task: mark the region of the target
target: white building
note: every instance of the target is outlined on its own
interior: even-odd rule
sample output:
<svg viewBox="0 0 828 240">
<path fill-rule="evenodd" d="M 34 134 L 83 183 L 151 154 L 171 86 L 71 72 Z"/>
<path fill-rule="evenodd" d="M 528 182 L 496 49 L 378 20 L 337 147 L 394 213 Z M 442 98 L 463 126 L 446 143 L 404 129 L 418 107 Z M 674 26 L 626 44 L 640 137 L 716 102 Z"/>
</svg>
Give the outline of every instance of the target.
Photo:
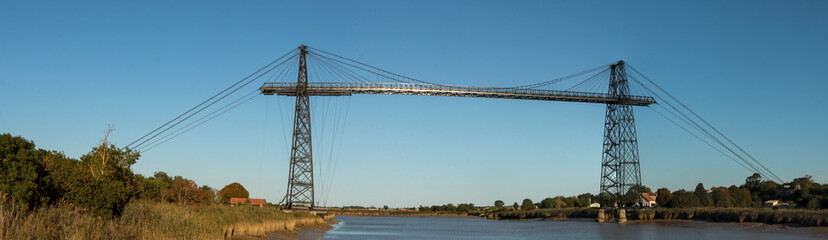
<svg viewBox="0 0 828 240">
<path fill-rule="evenodd" d="M 639 204 L 641 207 L 652 208 L 656 206 L 656 199 L 657 197 L 655 193 L 640 193 Z"/>
</svg>

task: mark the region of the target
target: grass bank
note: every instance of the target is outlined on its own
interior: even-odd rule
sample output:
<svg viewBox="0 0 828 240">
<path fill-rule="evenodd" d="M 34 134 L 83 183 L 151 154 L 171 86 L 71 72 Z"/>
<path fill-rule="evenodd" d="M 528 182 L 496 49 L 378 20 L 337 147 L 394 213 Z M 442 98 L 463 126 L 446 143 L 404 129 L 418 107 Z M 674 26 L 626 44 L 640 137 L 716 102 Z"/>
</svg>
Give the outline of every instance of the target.
<svg viewBox="0 0 828 240">
<path fill-rule="evenodd" d="M 296 227 L 305 225 L 324 224 L 325 219 L 304 213 L 288 213 L 274 209 L 243 206 L 232 207 L 219 205 L 195 207 L 144 201 L 139 201 L 128 204 L 121 218 L 105 219 L 94 217 L 80 209 L 63 206 L 44 207 L 32 212 L 26 212 L 12 205 L 0 204 L 0 236 L 4 239 L 203 239 L 225 239 L 241 236 L 264 236 L 266 232 L 281 231 L 293 231 Z"/>
<path fill-rule="evenodd" d="M 483 216 L 489 219 L 500 220 L 515 220 L 539 218 L 544 219 L 553 219 L 576 218 L 596 218 L 598 214 L 598 209 L 590 208 L 560 208 L 558 209 L 548 209 L 526 210 L 510 211 L 486 213 Z"/>
<path fill-rule="evenodd" d="M 800 224 L 806 226 L 828 226 L 828 210 L 773 209 L 761 208 L 658 208 L 653 210 L 637 211 L 628 211 L 626 217 L 631 220 L 672 219 L 702 220 L 724 222 L 759 222 L 771 224 Z M 510 220 L 515 220 L 539 218 L 552 220 L 570 218 L 596 218 L 598 214 L 598 209 L 584 208 L 563 208 L 561 209 L 545 209 L 482 213 L 487 219 Z M 606 210 L 607 217 L 611 219 L 617 218 L 617 210 Z"/>
<path fill-rule="evenodd" d="M 728 222 L 759 222 L 771 224 L 799 224 L 807 226 L 828 226 L 828 210 L 775 209 L 761 208 L 691 208 L 681 209 L 659 208 L 655 210 L 655 218 L 662 219 L 698 219 L 711 221 Z"/>
</svg>

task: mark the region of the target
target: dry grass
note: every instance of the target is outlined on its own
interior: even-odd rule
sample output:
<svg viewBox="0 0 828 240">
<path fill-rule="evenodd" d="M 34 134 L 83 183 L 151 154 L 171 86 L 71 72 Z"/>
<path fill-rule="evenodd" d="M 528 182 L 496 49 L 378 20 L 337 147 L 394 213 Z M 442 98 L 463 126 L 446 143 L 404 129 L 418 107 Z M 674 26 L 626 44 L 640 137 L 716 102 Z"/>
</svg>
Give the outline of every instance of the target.
<svg viewBox="0 0 828 240">
<path fill-rule="evenodd" d="M 325 223 L 322 218 L 302 213 L 287 213 L 274 209 L 245 206 L 232 207 L 226 206 L 212 206 L 194 207 L 142 201 L 130 203 L 121 217 L 113 219 L 100 219 L 71 207 L 44 207 L 34 212 L 28 213 L 8 204 L 0 204 L 0 237 L 7 239 L 205 239 L 225 239 L 235 236 L 264 236 L 265 232 L 280 231 L 293 231 L 296 226 Z"/>
<path fill-rule="evenodd" d="M 828 226 L 828 210 L 777 209 L 759 208 L 693 208 L 681 209 L 659 208 L 655 210 L 655 218 L 668 219 L 697 219 L 713 221 L 734 222 L 761 222 L 771 224 L 799 224 L 807 226 Z"/>
<path fill-rule="evenodd" d="M 492 214 L 491 216 L 487 216 L 488 218 L 509 220 L 516 219 L 544 218 L 546 219 L 550 218 L 554 219 L 571 218 L 595 218 L 598 214 L 598 209 L 588 208 L 561 208 L 557 209 L 548 209 L 526 210 L 503 212 L 497 212 Z"/>
</svg>

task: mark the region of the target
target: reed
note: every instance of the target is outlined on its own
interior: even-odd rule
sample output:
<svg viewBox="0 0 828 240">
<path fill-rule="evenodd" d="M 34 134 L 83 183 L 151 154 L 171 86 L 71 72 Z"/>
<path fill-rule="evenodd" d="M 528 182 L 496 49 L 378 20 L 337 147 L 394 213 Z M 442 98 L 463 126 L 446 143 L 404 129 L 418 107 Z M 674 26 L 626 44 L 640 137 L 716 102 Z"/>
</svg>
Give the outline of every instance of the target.
<svg viewBox="0 0 828 240">
<path fill-rule="evenodd" d="M 659 208 L 655 210 L 655 217 L 661 219 L 696 219 L 712 221 L 729 222 L 761 222 L 771 224 L 800 224 L 806 226 L 828 226 L 828 210 L 781 209 L 755 208 L 688 208 L 684 209 L 680 208 Z"/>
<path fill-rule="evenodd" d="M 540 218 L 550 219 L 577 218 L 595 218 L 598 214 L 598 209 L 590 208 L 561 208 L 559 209 L 547 209 L 527 210 L 504 212 L 495 212 L 493 218 L 507 220 L 519 219 Z"/>
<path fill-rule="evenodd" d="M 4 239 L 203 239 L 227 239 L 234 236 L 264 236 L 266 232 L 281 231 L 293 231 L 296 227 L 324 223 L 325 219 L 304 213 L 288 213 L 270 208 L 261 208 L 249 206 L 238 206 L 234 207 L 218 205 L 197 207 L 145 201 L 137 201 L 129 204 L 120 218 L 106 219 L 94 217 L 82 210 L 68 206 L 45 206 L 33 212 L 27 212 L 9 204 L 0 204 L 0 236 Z"/>
</svg>

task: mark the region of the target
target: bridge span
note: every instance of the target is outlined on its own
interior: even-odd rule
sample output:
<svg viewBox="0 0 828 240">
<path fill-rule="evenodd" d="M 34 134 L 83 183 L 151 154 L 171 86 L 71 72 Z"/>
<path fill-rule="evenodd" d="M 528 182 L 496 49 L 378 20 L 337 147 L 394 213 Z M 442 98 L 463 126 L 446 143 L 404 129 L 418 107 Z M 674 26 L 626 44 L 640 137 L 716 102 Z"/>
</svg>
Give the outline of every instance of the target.
<svg viewBox="0 0 828 240">
<path fill-rule="evenodd" d="M 306 86 L 302 86 L 298 83 L 274 82 L 264 83 L 260 89 L 262 94 L 273 95 L 296 96 L 301 88 L 308 96 L 346 96 L 356 94 L 416 95 L 490 98 L 536 100 L 578 102 L 610 104 L 621 104 L 637 106 L 646 106 L 656 103 L 653 97 L 628 95 L 622 96 L 604 93 L 599 93 L 520 88 L 508 88 L 428 84 L 414 83 L 368 83 L 346 82 L 308 82 Z"/>
</svg>

